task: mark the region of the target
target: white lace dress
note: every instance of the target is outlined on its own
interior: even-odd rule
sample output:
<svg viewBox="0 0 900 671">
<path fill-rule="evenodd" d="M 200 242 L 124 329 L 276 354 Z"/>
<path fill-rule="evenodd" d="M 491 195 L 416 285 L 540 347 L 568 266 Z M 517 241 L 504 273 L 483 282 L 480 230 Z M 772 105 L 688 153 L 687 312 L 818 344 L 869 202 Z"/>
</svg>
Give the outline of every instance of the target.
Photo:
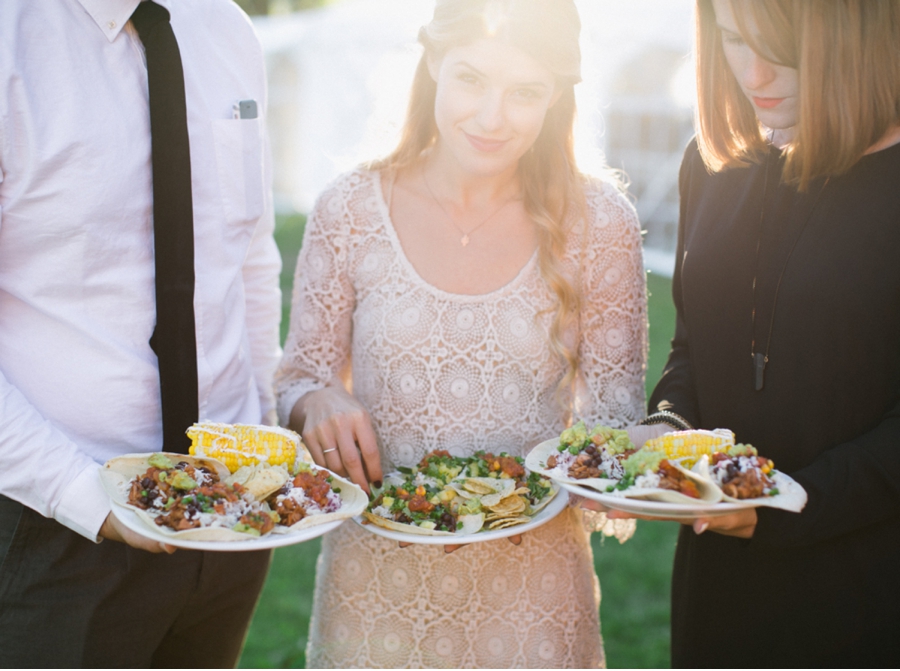
<svg viewBox="0 0 900 671">
<path fill-rule="evenodd" d="M 308 222 L 296 274 L 290 330 L 276 384 L 282 422 L 301 395 L 320 388 L 336 375 L 351 376 L 353 393 L 371 413 L 385 471 L 417 462 L 433 448 L 464 456 L 479 450 L 525 455 L 532 446 L 561 432 L 567 417 L 553 400 L 565 366 L 547 347 L 548 316 L 535 316 L 553 304 L 552 294 L 540 277 L 535 255 L 509 284 L 485 295 L 456 295 L 425 283 L 404 255 L 382 194 L 379 173 L 360 170 L 341 177 L 320 197 Z M 318 564 L 307 660 L 310 667 L 595 667 L 605 665 L 598 616 L 600 594 L 582 511 L 570 508 L 549 523 L 525 535 L 519 547 L 504 540 L 468 545 L 447 556 L 441 546 L 414 545 L 403 549 L 349 521 L 325 537 Z M 586 254 L 582 283 L 585 300 L 580 348 L 582 367 L 576 415 L 618 427 L 643 417 L 646 340 L 646 302 L 639 227 L 633 208 L 611 185 L 591 181 L 587 192 L 590 217 L 589 236 L 573 243 L 568 265 L 573 274 L 578 254 Z M 593 523 L 624 541 L 635 527 L 602 519 Z"/>
</svg>

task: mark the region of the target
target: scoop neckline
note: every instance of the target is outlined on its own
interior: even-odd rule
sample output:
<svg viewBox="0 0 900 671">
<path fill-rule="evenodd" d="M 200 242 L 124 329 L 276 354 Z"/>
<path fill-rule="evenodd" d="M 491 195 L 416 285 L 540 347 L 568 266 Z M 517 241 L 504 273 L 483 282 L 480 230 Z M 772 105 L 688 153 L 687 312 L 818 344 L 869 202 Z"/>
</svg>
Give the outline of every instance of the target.
<svg viewBox="0 0 900 671">
<path fill-rule="evenodd" d="M 535 249 L 529 258 L 512 279 L 505 284 L 486 293 L 476 294 L 467 294 L 450 292 L 439 288 L 424 279 L 409 259 L 400 241 L 389 212 L 382 187 L 382 180 L 386 170 L 374 170 L 372 174 L 372 184 L 383 224 L 402 266 L 406 269 L 411 276 L 429 291 L 443 298 L 471 302 L 481 302 L 498 296 L 517 286 L 536 263 L 538 249 Z"/>
</svg>

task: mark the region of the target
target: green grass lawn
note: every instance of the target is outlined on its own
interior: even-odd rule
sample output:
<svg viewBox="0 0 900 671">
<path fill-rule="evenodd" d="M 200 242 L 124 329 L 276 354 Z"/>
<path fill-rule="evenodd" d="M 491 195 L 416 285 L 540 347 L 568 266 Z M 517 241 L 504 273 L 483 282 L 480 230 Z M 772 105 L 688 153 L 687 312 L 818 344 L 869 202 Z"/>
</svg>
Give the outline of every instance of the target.
<svg viewBox="0 0 900 671">
<path fill-rule="evenodd" d="M 677 530 L 675 523 L 639 522 L 635 536 L 623 545 L 595 534 L 592 540 L 596 568 L 602 585 L 601 618 L 608 666 L 612 668 L 656 668 L 669 666 L 669 602 L 670 574 Z M 317 540 L 276 550 L 271 569 L 252 624 L 240 662 L 242 668 L 303 667 L 315 574 L 315 564 L 321 542 Z M 650 332 L 650 353 L 647 372 L 648 392 L 658 378 L 666 359 L 675 318 L 671 297 L 671 284 L 668 279 L 651 275 L 648 280 Z M 285 309 L 281 337 L 286 333 L 292 275 L 305 221 L 302 216 L 279 218 L 276 238 L 284 259 L 282 282 Z"/>
</svg>

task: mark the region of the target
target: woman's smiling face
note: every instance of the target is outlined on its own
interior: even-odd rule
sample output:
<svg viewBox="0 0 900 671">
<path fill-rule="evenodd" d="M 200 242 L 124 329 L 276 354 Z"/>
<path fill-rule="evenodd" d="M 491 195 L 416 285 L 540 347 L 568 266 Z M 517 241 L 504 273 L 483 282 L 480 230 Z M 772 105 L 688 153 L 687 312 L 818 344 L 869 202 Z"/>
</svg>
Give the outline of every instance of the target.
<svg viewBox="0 0 900 671">
<path fill-rule="evenodd" d="M 440 60 L 429 60 L 429 70 L 437 85 L 435 104 L 435 118 L 439 133 L 439 150 L 447 151 L 464 171 L 473 175 L 496 175 L 516 165 L 519 158 L 527 152 L 539 135 L 548 109 L 559 97 L 555 78 L 551 71 L 523 51 L 500 40 L 484 38 L 470 44 L 450 49 Z"/>
</svg>

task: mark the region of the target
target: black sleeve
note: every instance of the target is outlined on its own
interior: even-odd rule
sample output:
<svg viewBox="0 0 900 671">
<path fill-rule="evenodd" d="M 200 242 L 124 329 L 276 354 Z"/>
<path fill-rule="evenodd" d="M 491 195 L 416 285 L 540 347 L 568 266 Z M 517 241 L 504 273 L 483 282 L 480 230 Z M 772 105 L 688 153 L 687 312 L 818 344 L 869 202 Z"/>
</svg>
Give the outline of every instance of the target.
<svg viewBox="0 0 900 671">
<path fill-rule="evenodd" d="M 803 546 L 831 539 L 900 516 L 900 402 L 888 411 L 874 429 L 846 443 L 840 444 L 824 452 L 808 466 L 791 474 L 807 491 L 809 498 L 802 515 L 769 508 L 758 508 L 758 523 L 752 542 L 783 546 Z M 898 541 L 885 538 L 886 543 Z"/>
<path fill-rule="evenodd" d="M 649 412 L 668 410 L 679 414 L 694 426 L 700 426 L 700 417 L 692 378 L 688 337 L 688 333 L 683 314 L 683 300 L 681 286 L 681 276 L 685 247 L 685 231 L 690 198 L 692 169 L 700 159 L 695 139 L 687 147 L 681 166 L 679 176 L 680 210 L 675 267 L 672 286 L 673 298 L 676 309 L 676 327 L 672 345 L 664 371 L 651 396 L 649 403 Z"/>
</svg>

